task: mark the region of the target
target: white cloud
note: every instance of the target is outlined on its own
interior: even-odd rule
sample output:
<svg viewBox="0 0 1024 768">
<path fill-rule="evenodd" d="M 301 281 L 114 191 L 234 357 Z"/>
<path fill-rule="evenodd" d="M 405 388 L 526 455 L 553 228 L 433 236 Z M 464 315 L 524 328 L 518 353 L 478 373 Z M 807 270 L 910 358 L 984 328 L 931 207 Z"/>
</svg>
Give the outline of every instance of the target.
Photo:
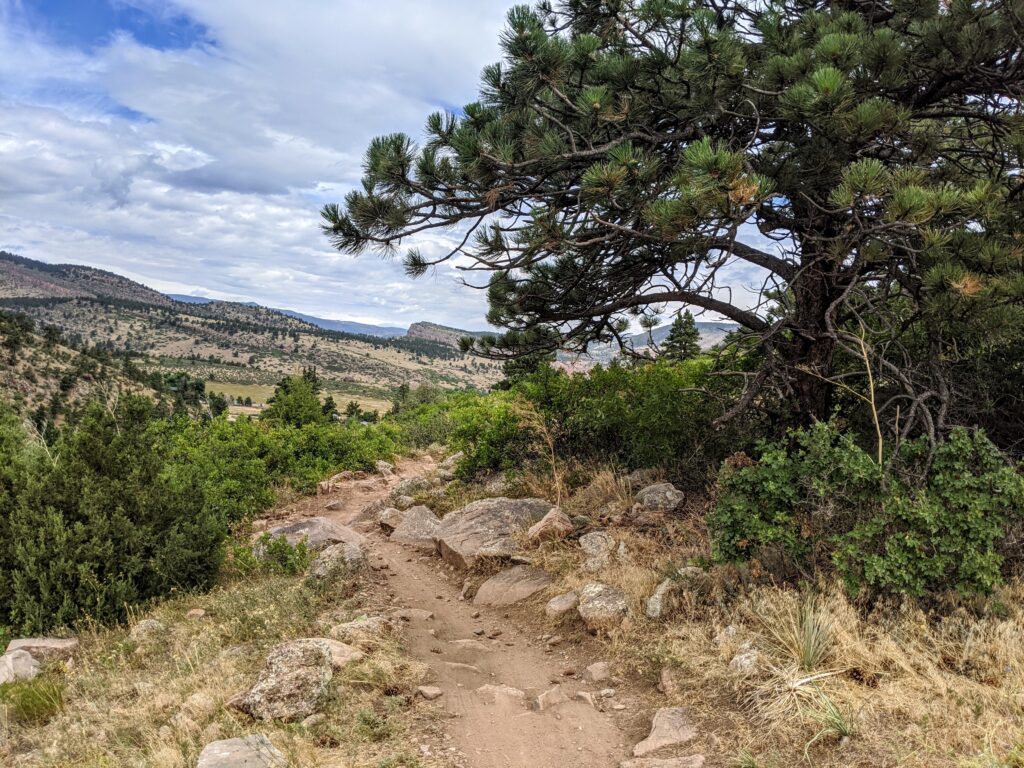
<svg viewBox="0 0 1024 768">
<path fill-rule="evenodd" d="M 359 182 L 361 154 L 372 136 L 396 130 L 419 136 L 427 113 L 444 105 L 459 105 L 475 99 L 479 69 L 498 57 L 498 35 L 509 0 L 398 0 L 370 5 L 353 0 L 255 3 L 250 0 L 182 0 L 174 7 L 209 30 L 209 39 L 186 49 L 160 50 L 145 46 L 126 32 L 113 34 L 99 46 L 76 48 L 53 43 L 15 4 L 0 0 L 0 248 L 43 260 L 88 263 L 116 271 L 161 289 L 257 301 L 321 315 L 392 324 L 427 319 L 464 326 L 481 327 L 486 302 L 481 292 L 457 286 L 459 275 L 448 265 L 417 281 L 404 277 L 399 263 L 366 256 L 356 259 L 333 252 L 318 230 L 318 206 Z M 438 251 L 445 243 L 435 235 L 425 245 Z M 131 6 L 149 8 L 150 0 L 132 0 Z"/>
</svg>

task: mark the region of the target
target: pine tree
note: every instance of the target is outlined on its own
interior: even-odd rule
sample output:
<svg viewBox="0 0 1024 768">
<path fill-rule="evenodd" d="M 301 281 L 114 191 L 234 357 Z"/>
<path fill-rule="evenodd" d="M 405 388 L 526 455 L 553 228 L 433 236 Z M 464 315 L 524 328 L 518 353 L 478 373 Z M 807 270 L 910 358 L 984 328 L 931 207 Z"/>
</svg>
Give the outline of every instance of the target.
<svg viewBox="0 0 1024 768">
<path fill-rule="evenodd" d="M 828 417 L 838 370 L 874 370 L 874 386 L 889 390 L 881 408 L 904 429 L 940 430 L 957 407 L 950 370 L 974 328 L 1004 329 L 1024 298 L 1021 94 L 1024 84 L 1020 29 L 1024 0 L 870 3 L 806 0 L 580 1 L 513 7 L 501 38 L 504 60 L 483 70 L 480 99 L 457 114 L 431 114 L 420 147 L 402 133 L 375 138 L 367 151 L 364 182 L 340 204 L 323 207 L 324 232 L 341 251 L 391 253 L 414 235 L 435 228 L 458 231 L 453 250 L 434 259 L 413 247 L 404 256 L 409 274 L 421 275 L 439 261 L 460 256 L 491 272 L 489 323 L 515 334 L 539 328 L 551 330 L 550 350 L 621 339 L 636 315 L 682 304 L 717 313 L 740 325 L 760 362 L 731 417 L 771 387 L 793 405 L 796 421 Z M 742 270 L 764 285 L 763 301 L 730 298 L 722 280 Z M 524 353 L 503 336 L 477 342 L 476 351 L 496 358 Z"/>
<path fill-rule="evenodd" d="M 700 334 L 692 314 L 688 310 L 677 316 L 662 347 L 660 357 L 670 360 L 682 361 L 694 358 L 701 353 L 700 340 Z"/>
</svg>

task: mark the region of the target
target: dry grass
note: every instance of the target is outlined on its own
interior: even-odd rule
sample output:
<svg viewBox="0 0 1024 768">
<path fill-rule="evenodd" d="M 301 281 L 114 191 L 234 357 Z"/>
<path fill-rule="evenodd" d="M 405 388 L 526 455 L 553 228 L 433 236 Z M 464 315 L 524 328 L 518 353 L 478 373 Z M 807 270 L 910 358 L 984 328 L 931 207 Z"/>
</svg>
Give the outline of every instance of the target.
<svg viewBox="0 0 1024 768">
<path fill-rule="evenodd" d="M 182 768 L 193 766 L 202 747 L 211 741 L 256 732 L 266 733 L 295 766 L 333 766 L 430 765 L 414 754 L 410 734 L 432 726 L 416 720 L 432 716 L 411 705 L 413 692 L 426 670 L 404 658 L 396 642 L 385 642 L 363 661 L 336 674 L 324 723 L 307 730 L 301 724 L 257 723 L 224 707 L 225 702 L 252 683 L 269 649 L 278 642 L 303 636 L 325 636 L 330 624 L 361 614 L 359 595 L 343 600 L 337 596 L 355 593 L 354 585 L 325 594 L 306 589 L 298 578 L 274 577 L 231 584 L 205 595 L 174 598 L 145 615 L 166 624 L 167 631 L 148 642 L 135 642 L 126 629 L 86 632 L 82 637 L 83 650 L 71 666 L 48 669 L 39 679 L 61 686 L 64 704 L 44 724 L 10 723 L 0 727 L 0 764 L 33 768 L 55 768 L 59 766 Z M 187 610 L 202 607 L 207 615 L 199 620 L 185 618 Z"/>
</svg>

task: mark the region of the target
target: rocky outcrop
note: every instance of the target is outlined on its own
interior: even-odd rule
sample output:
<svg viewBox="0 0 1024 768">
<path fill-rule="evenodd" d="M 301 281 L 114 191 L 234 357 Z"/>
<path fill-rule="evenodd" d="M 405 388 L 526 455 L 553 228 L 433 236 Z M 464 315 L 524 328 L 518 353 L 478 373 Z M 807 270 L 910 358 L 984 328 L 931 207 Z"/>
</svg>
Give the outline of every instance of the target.
<svg viewBox="0 0 1024 768">
<path fill-rule="evenodd" d="M 266 532 L 273 538 L 283 537 L 293 546 L 304 540 L 309 551 L 318 552 L 332 545 L 344 542 L 361 547 L 365 545 L 365 538 L 352 529 L 321 517 L 313 517 L 269 528 Z M 258 544 L 253 550 L 258 557 L 262 555 L 261 548 Z"/>
<path fill-rule="evenodd" d="M 642 757 L 664 748 L 678 746 L 688 742 L 695 738 L 697 734 L 690 721 L 684 708 L 678 707 L 658 709 L 654 716 L 650 733 L 646 739 L 635 746 L 633 750 L 633 757 Z"/>
<path fill-rule="evenodd" d="M 564 539 L 575 529 L 571 520 L 559 507 L 554 507 L 538 522 L 529 529 L 527 536 L 531 543 L 538 544 L 548 541 L 554 541 Z"/>
<path fill-rule="evenodd" d="M 474 605 L 502 607 L 522 601 L 543 590 L 552 583 L 551 577 L 545 572 L 526 565 L 519 565 L 501 572 L 485 581 L 479 588 L 474 599 Z"/>
<path fill-rule="evenodd" d="M 360 546 L 343 542 L 328 547 L 318 554 L 309 569 L 309 578 L 316 580 L 325 580 L 346 572 L 355 572 L 367 566 L 367 558 L 365 552 Z"/>
<path fill-rule="evenodd" d="M 594 583 L 584 586 L 580 593 L 578 612 L 589 630 L 595 632 L 612 630 L 620 626 L 628 613 L 628 605 L 626 594 L 619 589 L 602 583 Z"/>
<path fill-rule="evenodd" d="M 251 689 L 230 703 L 233 707 L 259 720 L 274 720 L 291 721 L 300 720 L 320 711 L 326 699 L 333 672 L 332 652 L 324 642 L 318 639 L 293 641 L 276 646 L 267 657 L 266 663 L 255 684 Z"/>
<path fill-rule="evenodd" d="M 207 745 L 200 754 L 195 768 L 286 768 L 289 760 L 270 741 L 266 736 L 258 734 L 214 742 Z"/>
<path fill-rule="evenodd" d="M 436 537 L 440 525 L 440 521 L 436 514 L 426 506 L 413 506 L 401 514 L 401 520 L 393 530 L 390 537 L 391 541 L 417 549 L 421 551 L 431 553 L 436 551 Z"/>
<path fill-rule="evenodd" d="M 450 513 L 442 520 L 437 532 L 437 541 L 442 557 L 452 565 L 464 569 L 472 567 L 478 559 L 485 557 L 508 558 L 520 551 L 515 537 L 545 516 L 553 507 L 549 502 L 539 499 L 512 499 L 501 497 L 472 502 L 458 511 Z"/>
<path fill-rule="evenodd" d="M 23 638 L 12 640 L 6 648 L 7 653 L 18 650 L 25 651 L 38 661 L 44 661 L 52 659 L 66 660 L 70 658 L 78 651 L 79 641 L 74 638 Z"/>
<path fill-rule="evenodd" d="M 39 674 L 40 664 L 31 654 L 23 650 L 12 650 L 0 656 L 0 685 L 31 680 Z"/>
</svg>

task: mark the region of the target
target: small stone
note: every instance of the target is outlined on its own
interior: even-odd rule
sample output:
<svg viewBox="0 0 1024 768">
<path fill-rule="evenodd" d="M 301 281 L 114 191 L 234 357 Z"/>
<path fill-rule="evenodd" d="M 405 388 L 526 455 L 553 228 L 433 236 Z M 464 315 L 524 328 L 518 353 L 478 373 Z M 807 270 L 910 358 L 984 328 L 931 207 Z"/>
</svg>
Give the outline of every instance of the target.
<svg viewBox="0 0 1024 768">
<path fill-rule="evenodd" d="M 601 698 L 610 698 L 614 697 L 616 693 L 616 689 L 612 688 L 605 688 L 600 691 Z"/>
<path fill-rule="evenodd" d="M 416 689 L 416 693 L 427 701 L 432 701 L 438 699 L 443 695 L 443 691 L 439 687 L 433 686 L 420 686 Z"/>
<path fill-rule="evenodd" d="M 579 596 L 574 590 L 551 599 L 545 606 L 545 615 L 550 619 L 559 619 L 568 614 L 576 610 L 579 604 Z"/>
<path fill-rule="evenodd" d="M 555 635 L 548 640 L 546 644 L 550 647 L 556 646 L 562 643 L 564 638 L 560 635 Z"/>
<path fill-rule="evenodd" d="M 646 602 L 645 610 L 647 617 L 656 620 L 662 618 L 666 611 L 666 605 L 670 591 L 674 588 L 674 582 L 670 579 L 666 579 L 659 584 L 651 597 Z"/>
<path fill-rule="evenodd" d="M 499 685 L 487 684 L 476 689 L 477 694 L 490 703 L 496 703 L 499 698 L 510 699 L 520 701 L 525 701 L 525 693 L 521 690 L 505 685 Z"/>
<path fill-rule="evenodd" d="M 196 768 L 285 768 L 288 764 L 288 759 L 263 735 L 251 735 L 245 737 L 219 741 L 207 745 L 199 756 Z"/>
<path fill-rule="evenodd" d="M 0 685 L 10 683 L 27 681 L 36 677 L 40 671 L 40 663 L 30 654 L 24 650 L 12 650 L 0 656 Z"/>
<path fill-rule="evenodd" d="M 397 610 L 392 613 L 392 617 L 395 619 L 409 622 L 418 621 L 422 622 L 434 619 L 434 613 L 425 609 L 407 608 L 403 608 Z"/>
<path fill-rule="evenodd" d="M 611 679 L 612 673 L 610 662 L 594 662 L 586 668 L 583 674 L 583 680 L 589 683 L 599 683 Z"/>
<path fill-rule="evenodd" d="M 576 693 L 576 699 L 584 702 L 595 708 L 598 708 L 598 702 L 593 693 L 585 691 L 581 691 Z"/>
<path fill-rule="evenodd" d="M 536 700 L 532 703 L 532 708 L 538 711 L 544 711 L 570 700 L 558 685 L 537 696 Z"/>
<path fill-rule="evenodd" d="M 554 507 L 539 521 L 529 528 L 527 538 L 531 543 L 538 544 L 548 541 L 554 541 L 564 539 L 575 529 L 571 520 L 559 507 Z"/>
<path fill-rule="evenodd" d="M 730 670 L 743 676 L 747 676 L 753 674 L 757 670 L 759 658 L 758 652 L 751 648 L 745 648 L 731 659 L 729 666 Z"/>
<path fill-rule="evenodd" d="M 481 636 L 485 634 L 485 630 L 481 628 L 478 628 L 474 630 L 474 634 L 478 636 Z"/>
<path fill-rule="evenodd" d="M 607 568 L 610 564 L 612 555 L 616 546 L 616 542 L 610 535 L 603 531 L 595 531 L 580 537 L 579 544 L 586 556 L 583 566 L 585 570 L 591 573 L 596 573 Z"/>
<path fill-rule="evenodd" d="M 696 737 L 696 731 L 690 722 L 685 709 L 680 707 L 658 709 L 654 716 L 650 733 L 646 739 L 635 746 L 633 750 L 633 757 L 642 757 L 663 748 L 681 745 L 690 741 Z"/>
<path fill-rule="evenodd" d="M 677 695 L 681 689 L 681 684 L 678 669 L 667 667 L 661 670 L 658 687 L 659 691 L 670 697 Z"/>
<path fill-rule="evenodd" d="M 480 618 L 481 614 L 480 611 L 475 611 L 470 614 L 471 618 L 476 619 Z"/>
<path fill-rule="evenodd" d="M 375 469 L 377 473 L 385 477 L 389 477 L 393 475 L 395 469 L 393 464 L 382 460 L 380 460 L 375 463 Z"/>
</svg>

